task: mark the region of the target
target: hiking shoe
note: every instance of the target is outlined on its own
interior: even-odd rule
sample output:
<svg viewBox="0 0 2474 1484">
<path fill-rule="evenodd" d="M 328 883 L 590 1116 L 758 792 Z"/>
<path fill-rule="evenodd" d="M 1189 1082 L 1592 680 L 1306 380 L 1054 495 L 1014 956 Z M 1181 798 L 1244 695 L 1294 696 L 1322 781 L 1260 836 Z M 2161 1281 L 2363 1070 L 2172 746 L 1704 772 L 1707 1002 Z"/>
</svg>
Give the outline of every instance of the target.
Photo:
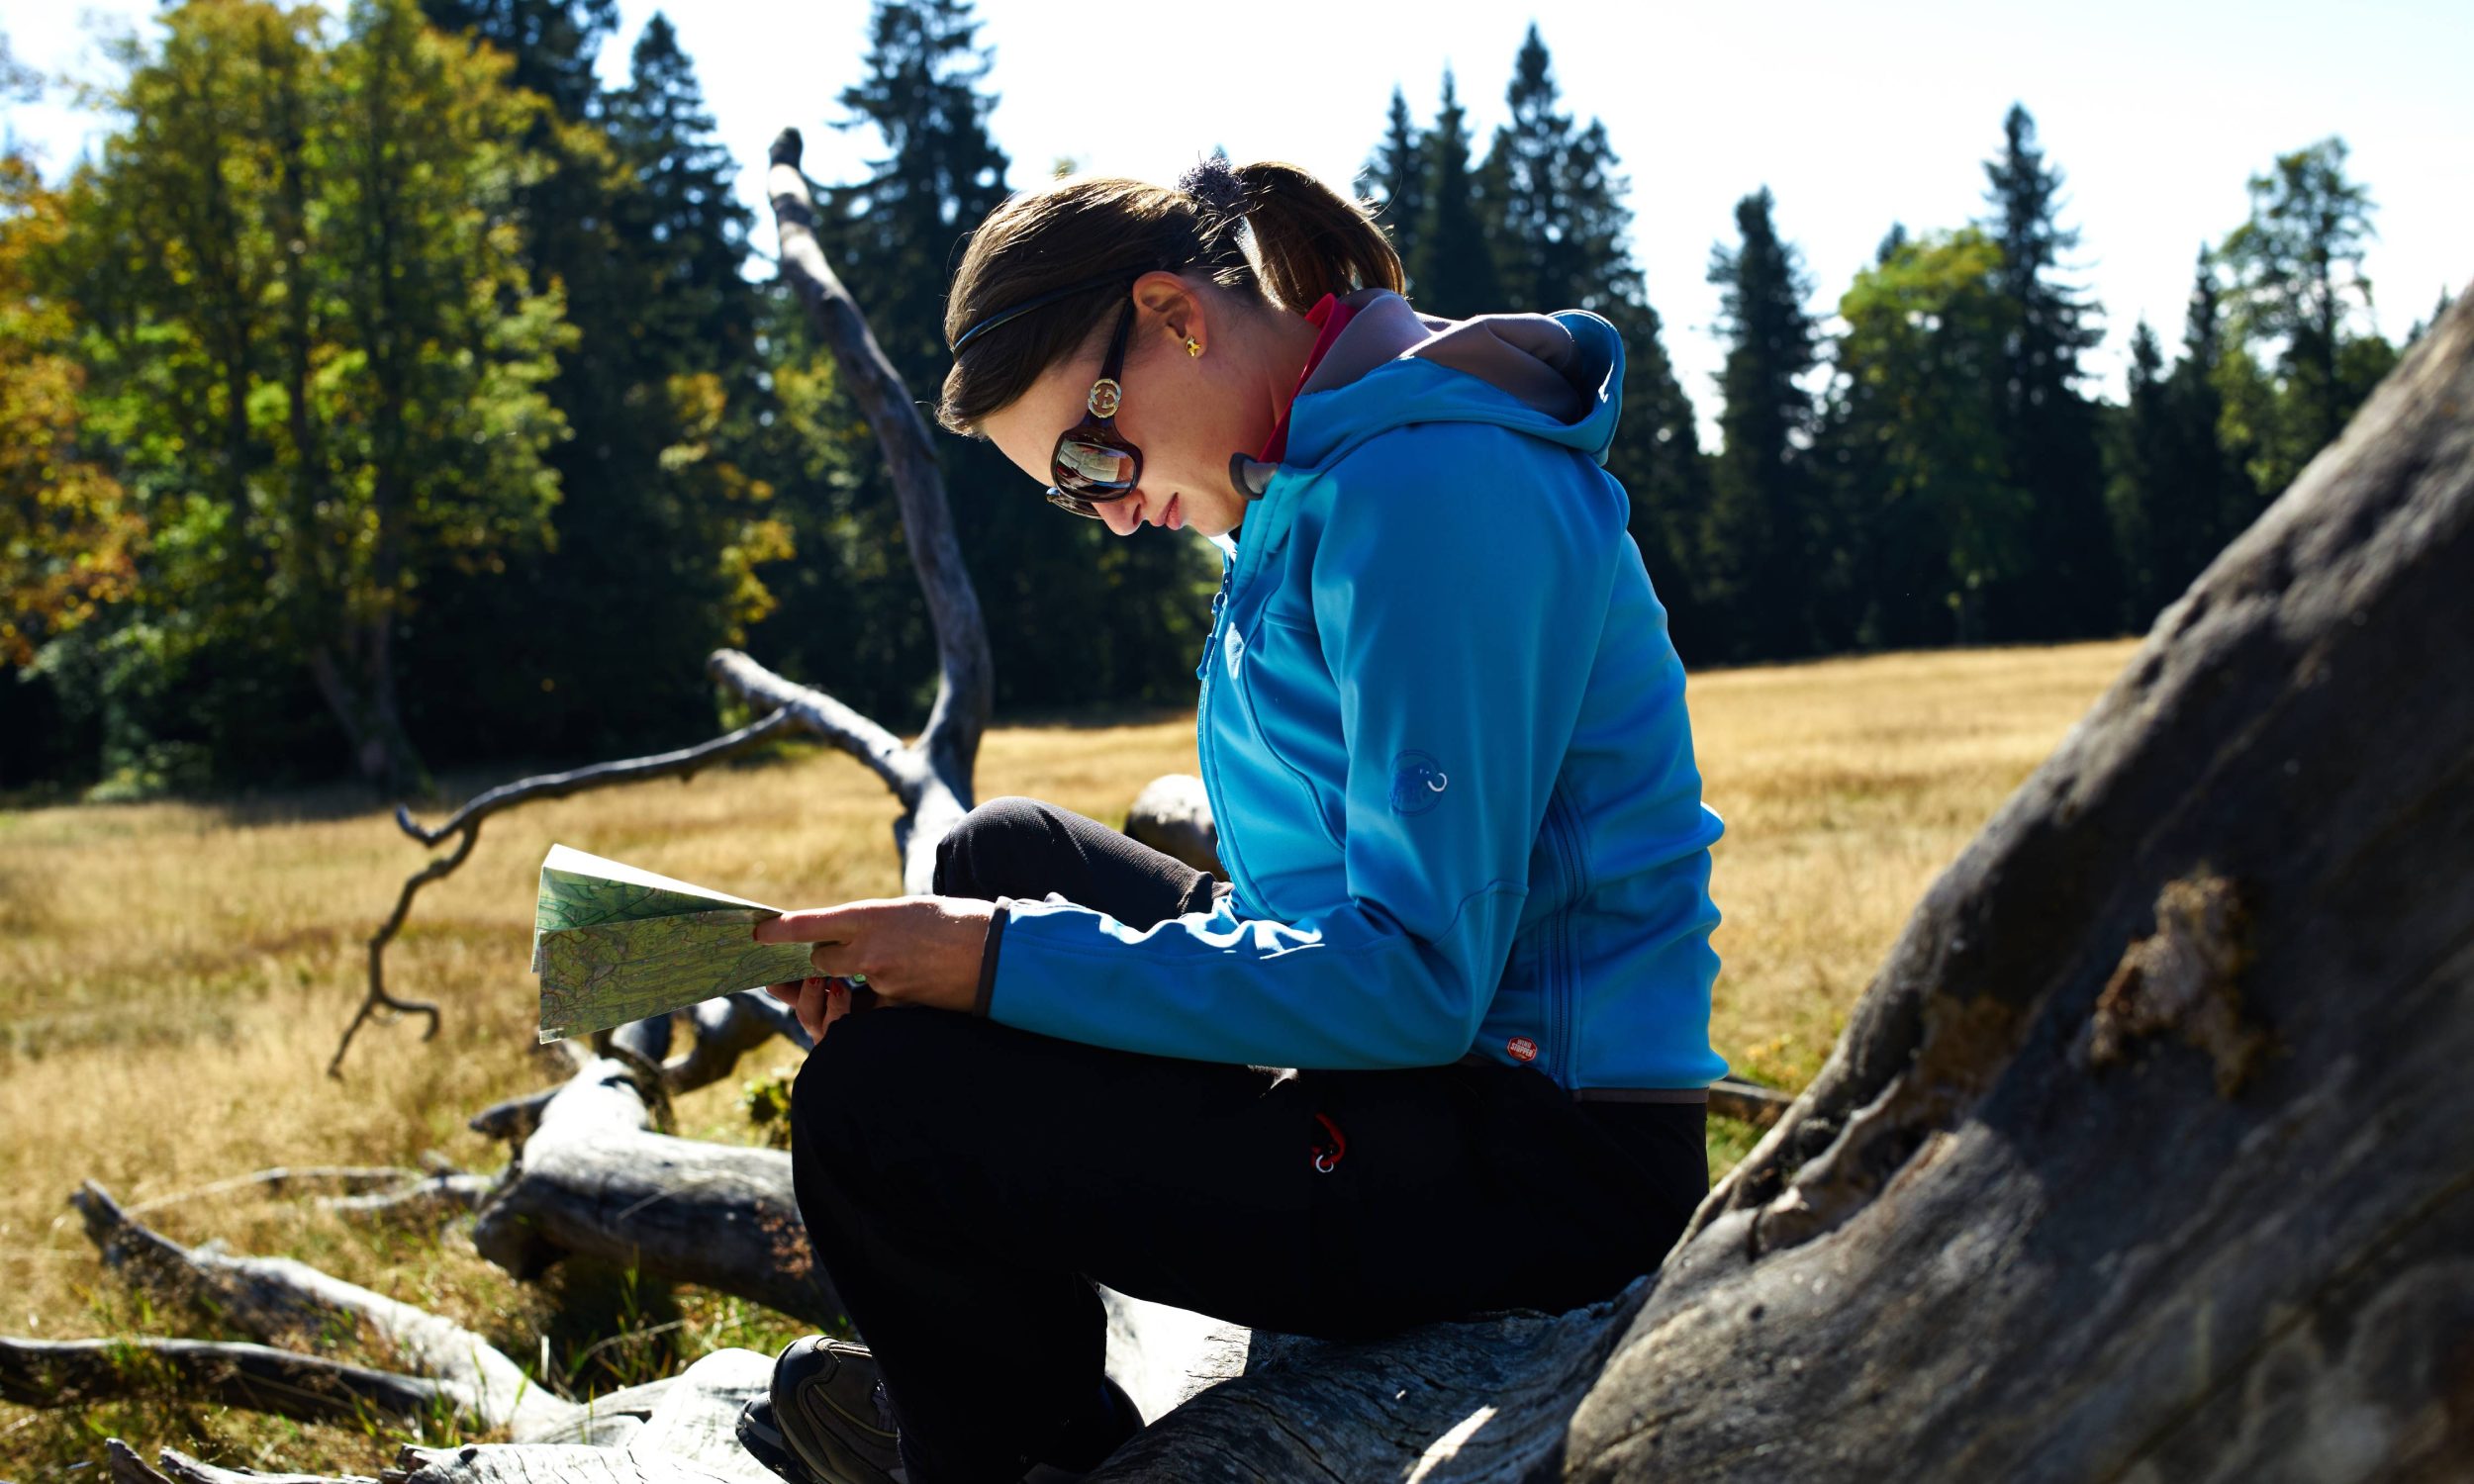
<svg viewBox="0 0 2474 1484">
<path fill-rule="evenodd" d="M 752 1398 L 741 1410 L 736 1432 L 743 1447 L 790 1484 L 908 1484 L 898 1447 L 897 1425 L 877 1367 L 867 1346 L 820 1336 L 804 1337 L 785 1346 L 775 1361 L 769 1395 Z"/>
</svg>

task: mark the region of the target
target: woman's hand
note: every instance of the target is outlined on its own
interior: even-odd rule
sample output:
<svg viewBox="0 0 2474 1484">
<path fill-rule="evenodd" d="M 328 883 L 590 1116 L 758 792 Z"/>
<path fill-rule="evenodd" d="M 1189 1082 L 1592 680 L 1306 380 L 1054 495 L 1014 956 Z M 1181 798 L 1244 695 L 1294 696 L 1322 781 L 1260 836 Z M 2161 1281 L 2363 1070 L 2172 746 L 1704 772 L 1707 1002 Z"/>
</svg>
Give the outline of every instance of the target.
<svg viewBox="0 0 2474 1484">
<path fill-rule="evenodd" d="M 792 1003 L 812 1038 L 821 1039 L 828 1025 L 852 1008 L 849 987 L 837 979 L 859 974 L 880 999 L 968 1012 L 976 1002 L 982 956 L 996 904 L 976 898 L 912 895 L 894 898 L 861 900 L 833 907 L 790 912 L 754 924 L 754 940 L 767 943 L 809 942 L 816 977 L 767 986 L 776 997 Z"/>
</svg>

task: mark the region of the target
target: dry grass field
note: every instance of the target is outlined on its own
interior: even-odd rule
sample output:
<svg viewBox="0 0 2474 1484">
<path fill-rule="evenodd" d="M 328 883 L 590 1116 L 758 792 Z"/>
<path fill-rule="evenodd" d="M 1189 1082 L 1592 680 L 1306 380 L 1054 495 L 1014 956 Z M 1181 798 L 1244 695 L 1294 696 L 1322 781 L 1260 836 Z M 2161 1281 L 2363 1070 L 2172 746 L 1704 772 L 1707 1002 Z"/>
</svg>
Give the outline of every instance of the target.
<svg viewBox="0 0 2474 1484">
<path fill-rule="evenodd" d="M 795 1329 L 743 1302 L 580 1265 L 522 1286 L 479 1259 L 456 1230 L 351 1225 L 302 1200 L 187 1191 L 272 1164 L 413 1164 L 431 1150 L 464 1168 L 493 1168 L 503 1155 L 463 1127 L 470 1111 L 557 1074 L 531 1047 L 534 1005 L 524 966 L 536 866 L 554 840 L 786 906 L 894 892 L 890 800 L 870 774 L 839 754 L 795 748 L 699 778 L 528 806 L 492 821 L 462 872 L 424 894 L 389 963 L 397 990 L 443 1006 L 443 1031 L 425 1045 L 415 1021 L 364 1029 L 338 1081 L 323 1070 L 360 991 L 364 940 L 422 855 L 367 798 L 342 790 L 263 801 L 58 807 L 0 813 L 0 1335 L 58 1338 L 141 1333 L 235 1337 L 203 1315 L 155 1312 L 103 1272 L 63 1199 L 81 1178 L 98 1181 L 184 1242 L 221 1236 L 242 1252 L 288 1254 L 471 1325 L 574 1396 L 665 1372 L 719 1345 L 773 1348 Z M 2118 643 L 1910 654 L 1695 675 L 1688 693 L 1708 801 L 1726 820 L 1712 885 L 1722 913 L 1713 1041 L 1739 1074 L 1796 1089 L 1820 1067 L 1852 1004 L 1924 887 L 2085 710 L 2135 647 Z M 98 1466 L 107 1434 L 236 1466 L 376 1473 L 405 1436 L 387 1427 L 303 1426 L 166 1398 L 45 1413 L 0 1404 L 0 1479 L 44 1480 Z M 1115 822 L 1143 780 L 1194 767 L 1191 715 L 1100 728 L 1012 726 L 989 737 L 979 772 L 980 796 L 1028 792 Z M 681 1099 L 680 1133 L 760 1143 L 741 1102 L 743 1082 L 785 1066 L 785 1047 L 742 1064 L 741 1076 Z M 1713 1133 L 1720 1165 L 1749 1145 L 1741 1127 Z"/>
</svg>

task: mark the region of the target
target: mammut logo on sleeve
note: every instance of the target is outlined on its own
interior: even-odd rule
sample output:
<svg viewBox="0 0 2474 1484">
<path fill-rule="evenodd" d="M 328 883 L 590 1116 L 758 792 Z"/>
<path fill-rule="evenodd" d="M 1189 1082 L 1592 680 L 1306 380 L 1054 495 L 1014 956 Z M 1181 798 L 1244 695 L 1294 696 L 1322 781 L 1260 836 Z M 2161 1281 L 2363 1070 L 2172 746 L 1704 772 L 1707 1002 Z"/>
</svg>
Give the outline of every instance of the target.
<svg viewBox="0 0 2474 1484">
<path fill-rule="evenodd" d="M 1406 815 L 1420 814 L 1433 807 L 1448 786 L 1449 778 L 1435 757 L 1422 751 L 1408 750 L 1400 753 L 1394 760 L 1389 794 L 1389 805 L 1395 812 Z"/>
</svg>

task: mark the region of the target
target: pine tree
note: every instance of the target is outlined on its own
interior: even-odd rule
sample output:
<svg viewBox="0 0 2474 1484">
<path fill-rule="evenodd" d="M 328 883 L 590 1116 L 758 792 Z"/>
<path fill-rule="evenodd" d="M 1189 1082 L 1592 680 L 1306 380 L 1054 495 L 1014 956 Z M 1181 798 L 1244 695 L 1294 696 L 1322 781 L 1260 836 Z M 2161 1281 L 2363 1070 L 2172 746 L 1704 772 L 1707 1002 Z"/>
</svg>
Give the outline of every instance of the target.
<svg viewBox="0 0 2474 1484">
<path fill-rule="evenodd" d="M 1426 164 L 1422 140 L 1412 122 L 1402 91 L 1396 84 L 1391 96 L 1384 139 L 1364 166 L 1357 183 L 1358 194 L 1379 203 L 1379 217 L 1405 265 L 1414 256 L 1417 225 L 1424 212 Z M 1408 293 L 1415 295 L 1418 287 L 1411 282 Z"/>
<path fill-rule="evenodd" d="M 2046 165 L 2028 111 L 2014 103 L 2004 122 L 2004 152 L 1985 163 L 1994 213 L 1985 224 L 2003 251 L 1997 282 L 2013 311 L 2002 375 L 2001 431 L 2009 481 L 2031 500 L 2030 538 L 2035 559 L 2023 572 L 1988 595 L 1987 619 L 1994 638 L 2046 640 L 2111 633 L 2119 622 L 2121 582 L 2118 561 L 2103 504 L 2103 471 L 2092 406 L 2078 390 L 2080 353 L 2102 338 L 2086 322 L 2096 311 L 2074 288 L 2051 280 L 2060 252 L 2077 244 L 2078 232 L 2056 224 L 2061 171 Z"/>
<path fill-rule="evenodd" d="M 822 244 L 861 298 L 880 342 L 917 397 L 940 383 L 949 358 L 942 331 L 945 291 L 970 232 L 1006 197 L 1009 159 L 988 134 L 987 119 L 998 98 L 983 88 L 992 65 L 991 53 L 975 40 L 979 24 L 969 0 L 878 0 L 861 79 L 838 95 L 848 116 L 833 127 L 875 130 L 888 152 L 868 162 L 869 176 L 853 184 L 829 186 L 823 194 Z"/>
<path fill-rule="evenodd" d="M 430 25 L 450 34 L 465 33 L 507 54 L 515 61 L 508 83 L 542 96 L 560 119 L 582 120 L 600 93 L 594 65 L 599 49 L 618 25 L 617 0 L 422 0 L 421 9 Z"/>
<path fill-rule="evenodd" d="M 638 33 L 624 83 L 601 90 L 592 63 L 616 19 L 610 0 L 427 0 L 429 13 L 511 58 L 511 77 L 530 79 L 556 107 L 543 139 L 552 169 L 525 191 L 526 242 L 535 281 L 561 283 L 579 342 L 550 389 L 576 434 L 553 455 L 563 491 L 553 550 L 510 558 L 510 585 L 450 581 L 423 617 L 422 669 L 410 691 L 426 734 L 459 740 L 465 754 L 503 752 L 506 717 L 523 714 L 531 745 L 558 757 L 640 751 L 710 728 L 714 711 L 702 661 L 715 646 L 736 641 L 773 601 L 755 567 L 788 553 L 788 532 L 771 504 L 781 450 L 756 459 L 747 441 L 771 395 L 754 328 L 761 296 L 741 278 L 751 215 L 730 194 L 735 165 L 718 142 L 692 64 L 659 12 Z"/>
<path fill-rule="evenodd" d="M 1741 247 L 1713 244 L 1708 280 L 1722 289 L 1720 329 L 1731 341 L 1722 374 L 1724 442 L 1713 468 L 1713 497 L 1703 544 L 1710 579 L 1705 592 L 1717 608 L 1725 655 L 1732 659 L 1780 658 L 1810 653 L 1819 643 L 1809 603 L 1815 587 L 1817 545 L 1821 539 L 1809 456 L 1814 420 L 1812 399 L 1799 381 L 1817 364 L 1815 322 L 1805 308 L 1813 289 L 1796 249 L 1775 232 L 1772 195 L 1765 185 L 1736 207 Z"/>
<path fill-rule="evenodd" d="M 1472 133 L 1450 69 L 1443 74 L 1441 104 L 1435 123 L 1423 138 L 1428 171 L 1424 211 L 1415 231 L 1408 273 L 1416 287 L 1416 304 L 1427 313 L 1456 320 L 1504 308 L 1489 235 L 1491 225 L 1482 210 L 1471 162 Z"/>
<path fill-rule="evenodd" d="M 1487 160 L 1487 178 L 1498 183 L 1491 223 L 1498 247 L 1498 270 L 1509 301 L 1524 308 L 1576 305 L 1582 292 L 1604 293 L 1605 242 L 1598 262 L 1582 263 L 1573 185 L 1567 177 L 1575 164 L 1573 116 L 1556 110 L 1561 91 L 1554 79 L 1550 55 L 1533 22 L 1516 56 L 1513 76 L 1506 90 L 1508 121 L 1495 132 Z"/>
<path fill-rule="evenodd" d="M 2453 302 L 2453 297 L 2445 286 L 2443 286 L 2428 322 L 2418 320 L 2412 325 L 2400 350 L 2409 349 L 2420 340 L 2425 332 L 2447 313 Z"/>
<path fill-rule="evenodd" d="M 2144 630 L 2169 596 L 2170 572 L 2180 564 L 2175 553 L 2191 544 L 2182 529 L 2193 513 L 2189 503 L 2177 502 L 2171 485 L 2176 431 L 2161 347 L 2143 316 L 2135 326 L 2125 405 L 2104 419 L 2108 435 L 2108 506 L 2125 580 L 2125 620 L 2134 630 Z"/>
<path fill-rule="evenodd" d="M 738 166 L 718 139 L 692 64 L 667 18 L 657 11 L 649 18 L 632 48 L 628 84 L 604 96 L 596 115 L 633 188 L 615 202 L 615 227 L 636 277 L 649 287 L 649 296 L 634 307 L 630 333 L 640 366 L 646 373 L 671 374 L 724 368 L 751 372 L 757 301 L 742 276 L 753 214 L 731 192 Z"/>
<path fill-rule="evenodd" d="M 1633 215 L 1627 202 L 1629 187 L 1601 120 L 1582 125 L 1562 109 L 1548 49 L 1534 24 L 1524 38 L 1506 93 L 1507 120 L 1491 140 L 1473 195 L 1490 242 L 1503 302 L 1485 308 L 1533 312 L 1583 309 L 1608 319 L 1627 348 L 1620 420 L 1606 466 L 1624 485 L 1632 504 L 1630 530 L 1667 614 L 1667 624 L 1680 652 L 1691 663 L 1720 653 L 1702 605 L 1700 537 L 1710 502 L 1708 466 L 1699 449 L 1697 421 L 1664 347 L 1662 319 L 1648 301 L 1643 275 L 1632 254 Z"/>
<path fill-rule="evenodd" d="M 2166 387 L 2173 427 L 2173 465 L 2169 476 L 2171 496 L 2188 514 L 2169 523 L 2179 533 L 2179 544 L 2167 544 L 2155 594 L 2160 603 L 2178 596 L 2223 547 L 2249 524 L 2263 507 L 2259 495 L 2224 438 L 2225 414 L 2220 369 L 2225 353 L 2222 296 L 2209 250 L 2203 245 L 2198 254 L 2187 312 L 2181 355 Z"/>
</svg>

